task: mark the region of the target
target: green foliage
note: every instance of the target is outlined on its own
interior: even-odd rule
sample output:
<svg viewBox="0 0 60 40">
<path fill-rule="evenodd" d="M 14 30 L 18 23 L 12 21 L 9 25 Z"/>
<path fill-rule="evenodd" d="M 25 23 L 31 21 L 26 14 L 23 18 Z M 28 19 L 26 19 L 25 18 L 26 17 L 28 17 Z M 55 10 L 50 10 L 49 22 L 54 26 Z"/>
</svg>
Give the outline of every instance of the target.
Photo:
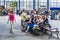
<svg viewBox="0 0 60 40">
<path fill-rule="evenodd" d="M 17 2 L 10 2 L 10 7 L 16 7 L 17 6 Z"/>
<path fill-rule="evenodd" d="M 57 16 L 58 14 L 58 10 L 56 10 L 54 11 Z"/>
</svg>

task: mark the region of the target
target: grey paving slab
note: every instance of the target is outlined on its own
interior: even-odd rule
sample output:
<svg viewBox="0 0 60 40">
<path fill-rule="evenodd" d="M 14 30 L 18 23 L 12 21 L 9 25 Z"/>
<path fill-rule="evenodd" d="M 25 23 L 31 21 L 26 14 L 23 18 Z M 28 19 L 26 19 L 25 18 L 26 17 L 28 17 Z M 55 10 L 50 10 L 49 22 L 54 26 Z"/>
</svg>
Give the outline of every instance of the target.
<svg viewBox="0 0 60 40">
<path fill-rule="evenodd" d="M 29 33 L 25 33 L 20 30 L 21 21 L 21 17 L 16 15 L 15 18 L 16 16 L 16 21 L 17 21 L 14 25 L 14 34 L 9 33 L 10 24 L 7 24 L 7 22 L 8 16 L 5 16 L 1 17 L 0 15 L 0 40 L 60 40 L 60 39 L 56 39 L 56 36 L 55 38 L 53 37 L 49 39 L 47 38 L 50 37 L 46 35 L 44 36 L 33 36 L 33 35 Z M 58 20 L 49 20 L 49 24 L 50 23 L 52 27 L 58 27 L 60 31 L 60 21 Z M 60 33 L 59 36 L 60 38 Z"/>
</svg>

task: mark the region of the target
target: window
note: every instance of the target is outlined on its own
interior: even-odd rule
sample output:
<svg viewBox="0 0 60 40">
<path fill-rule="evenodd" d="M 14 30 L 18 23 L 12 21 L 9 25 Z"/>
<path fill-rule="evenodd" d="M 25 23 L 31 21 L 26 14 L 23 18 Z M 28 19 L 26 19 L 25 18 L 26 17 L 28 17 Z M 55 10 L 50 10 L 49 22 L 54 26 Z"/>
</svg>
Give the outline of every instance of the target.
<svg viewBox="0 0 60 40">
<path fill-rule="evenodd" d="M 47 2 L 47 0 L 44 0 L 44 2 Z"/>
<path fill-rule="evenodd" d="M 20 8 L 28 9 L 32 9 L 33 7 L 33 0 L 20 0 Z"/>
<path fill-rule="evenodd" d="M 53 3 L 51 1 L 50 3 L 50 7 L 53 7 Z"/>
<path fill-rule="evenodd" d="M 0 1 L 0 5 L 3 5 L 4 7 L 4 2 L 2 1 Z"/>
<path fill-rule="evenodd" d="M 37 2 L 38 2 L 38 0 L 34 1 Z"/>
<path fill-rule="evenodd" d="M 36 0 L 36 9 L 42 5 L 45 6 L 47 6 L 47 0 Z"/>
<path fill-rule="evenodd" d="M 26 2 L 24 2 L 24 7 L 26 10 Z"/>
<path fill-rule="evenodd" d="M 19 2 L 17 2 L 17 8 L 19 11 Z"/>
<path fill-rule="evenodd" d="M 4 1 L 5 0 L 0 0 L 0 1 Z"/>
<path fill-rule="evenodd" d="M 45 1 L 44 5 L 47 6 L 47 3 Z"/>
<path fill-rule="evenodd" d="M 36 2 L 35 6 L 36 10 L 38 7 L 38 3 L 36 1 L 35 4 Z"/>
<path fill-rule="evenodd" d="M 60 2 L 60 0 L 57 0 L 57 2 Z"/>
<path fill-rule="evenodd" d="M 39 2 L 44 2 L 46 0 L 39 0 Z"/>
<path fill-rule="evenodd" d="M 10 2 L 7 1 L 6 4 L 6 6 L 9 10 L 10 6 Z"/>
<path fill-rule="evenodd" d="M 43 1 L 42 3 L 39 4 L 43 5 Z"/>
<path fill-rule="evenodd" d="M 58 6 L 57 5 L 54 1 L 53 6 L 54 7 Z"/>
<path fill-rule="evenodd" d="M 57 6 L 58 7 L 60 7 L 60 3 L 58 1 Z"/>
<path fill-rule="evenodd" d="M 58 0 L 49 0 L 49 2 L 56 2 Z"/>
<path fill-rule="evenodd" d="M 49 4 L 50 2 L 50 7 L 60 7 L 60 0 L 48 0 L 50 1 Z"/>
<path fill-rule="evenodd" d="M 7 1 L 12 1 L 10 0 L 4 0 Z"/>
</svg>

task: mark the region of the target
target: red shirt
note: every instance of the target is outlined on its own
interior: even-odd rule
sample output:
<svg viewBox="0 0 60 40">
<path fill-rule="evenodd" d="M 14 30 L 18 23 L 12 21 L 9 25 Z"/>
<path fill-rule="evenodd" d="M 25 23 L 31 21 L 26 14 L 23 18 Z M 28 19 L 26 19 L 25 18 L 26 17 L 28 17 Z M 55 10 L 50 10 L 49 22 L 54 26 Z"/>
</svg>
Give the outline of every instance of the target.
<svg viewBox="0 0 60 40">
<path fill-rule="evenodd" d="M 9 14 L 9 19 L 10 21 L 14 21 L 15 19 L 14 14 L 10 13 Z"/>
</svg>

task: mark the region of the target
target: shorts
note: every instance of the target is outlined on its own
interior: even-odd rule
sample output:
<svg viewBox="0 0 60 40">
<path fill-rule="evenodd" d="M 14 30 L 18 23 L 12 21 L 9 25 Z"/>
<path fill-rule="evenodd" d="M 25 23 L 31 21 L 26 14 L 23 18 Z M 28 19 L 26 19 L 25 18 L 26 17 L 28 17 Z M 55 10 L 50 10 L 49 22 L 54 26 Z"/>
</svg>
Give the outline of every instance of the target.
<svg viewBox="0 0 60 40">
<path fill-rule="evenodd" d="M 21 25 L 24 25 L 25 21 L 23 20 L 21 20 Z"/>
</svg>

